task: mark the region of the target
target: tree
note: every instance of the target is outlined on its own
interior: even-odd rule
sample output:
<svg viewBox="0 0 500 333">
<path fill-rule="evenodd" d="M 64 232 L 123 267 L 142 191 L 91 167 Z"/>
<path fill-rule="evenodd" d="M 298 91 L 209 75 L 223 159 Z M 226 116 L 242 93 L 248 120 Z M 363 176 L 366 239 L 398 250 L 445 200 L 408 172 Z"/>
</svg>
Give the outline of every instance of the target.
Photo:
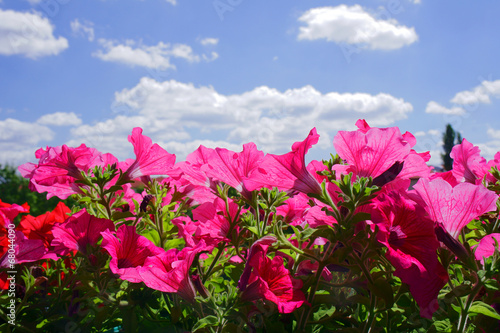
<svg viewBox="0 0 500 333">
<path fill-rule="evenodd" d="M 462 140 L 461 134 L 455 131 L 451 125 L 447 123 L 445 132 L 443 134 L 443 142 L 444 154 L 441 155 L 443 162 L 443 167 L 445 171 L 452 170 L 453 160 L 450 156 L 452 149 L 455 144 L 460 144 Z"/>
<path fill-rule="evenodd" d="M 16 168 L 10 165 L 2 166 L 0 163 L 0 199 L 6 203 L 15 203 L 21 205 L 27 202 L 30 207 L 30 214 L 36 216 L 53 210 L 60 200 L 59 198 L 53 197 L 47 201 L 46 197 L 46 193 L 40 194 L 42 193 L 32 192 L 29 188 L 29 181 L 18 174 Z M 70 208 L 76 202 L 70 198 L 64 201 Z"/>
</svg>

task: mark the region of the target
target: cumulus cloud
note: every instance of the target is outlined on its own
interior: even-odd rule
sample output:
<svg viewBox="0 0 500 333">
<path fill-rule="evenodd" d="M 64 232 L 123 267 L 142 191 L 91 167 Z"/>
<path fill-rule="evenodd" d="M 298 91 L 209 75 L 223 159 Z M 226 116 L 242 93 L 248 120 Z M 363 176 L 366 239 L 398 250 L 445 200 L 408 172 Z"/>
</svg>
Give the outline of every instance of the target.
<svg viewBox="0 0 500 333">
<path fill-rule="evenodd" d="M 500 97 L 500 80 L 493 81 L 483 80 L 481 84 L 473 88 L 474 89 L 458 92 L 450 101 L 453 103 L 461 105 L 472 105 L 481 103 L 486 104 L 491 103 L 491 97 Z"/>
<path fill-rule="evenodd" d="M 356 5 L 349 7 L 345 5 L 341 5 L 334 7 L 320 7 L 311 9 L 305 12 L 298 20 L 306 25 L 299 27 L 298 40 L 308 40 L 325 39 L 333 42 L 340 43 L 355 44 L 370 49 L 376 49 L 389 50 L 398 49 L 415 42 L 419 39 L 414 28 L 410 28 L 399 24 L 395 19 L 383 20 L 379 19 L 370 13 L 364 10 L 360 5 Z"/>
<path fill-rule="evenodd" d="M 425 112 L 428 113 L 438 114 L 455 115 L 462 115 L 466 113 L 466 110 L 460 107 L 457 107 L 447 108 L 434 101 L 430 101 L 427 105 Z"/>
<path fill-rule="evenodd" d="M 77 126 L 81 125 L 82 121 L 76 114 L 72 112 L 68 113 L 62 112 L 55 112 L 57 113 L 48 114 L 41 116 L 36 122 L 42 125 L 63 126 Z"/>
<path fill-rule="evenodd" d="M 306 137 L 311 128 L 316 127 L 321 136 L 319 147 L 333 152 L 332 141 L 336 131 L 355 128 L 354 124 L 358 118 L 364 118 L 373 126 L 389 126 L 398 120 L 406 118 L 413 109 L 411 104 L 388 94 L 341 93 L 333 92 L 323 94 L 311 86 L 282 91 L 266 86 L 262 86 L 240 94 L 227 95 L 220 93 L 210 86 L 198 86 L 173 80 L 160 82 L 150 78 L 142 78 L 136 86 L 116 93 L 112 110 L 115 116 L 91 125 L 86 124 L 70 130 L 74 139 L 69 144 L 76 145 L 85 142 L 105 152 L 115 153 L 120 157 L 126 157 L 131 152 L 130 145 L 126 139 L 133 127 L 138 126 L 144 128 L 144 133 L 173 153 L 177 153 L 179 161 L 202 144 L 209 146 L 219 146 L 238 151 L 243 143 L 253 141 L 264 151 L 272 153 L 282 153 L 288 151 L 293 143 Z"/>
<path fill-rule="evenodd" d="M 210 45 L 217 45 L 219 40 L 217 39 L 219 38 L 205 38 L 201 40 L 200 43 L 201 44 L 205 46 Z"/>
<path fill-rule="evenodd" d="M 8 118 L 4 120 L 0 120 L 0 159 L 1 163 L 6 164 L 18 165 L 33 159 L 35 151 L 39 148 L 39 142 L 52 140 L 55 134 L 50 128 L 37 123 L 32 123 L 21 121 L 14 119 Z"/>
<path fill-rule="evenodd" d="M 93 23 L 88 21 L 84 21 L 82 24 L 77 18 L 70 23 L 72 31 L 74 34 L 79 35 L 85 37 L 90 41 L 92 42 L 94 40 L 95 36 L 93 25 Z"/>
<path fill-rule="evenodd" d="M 0 54 L 5 55 L 22 55 L 34 59 L 45 56 L 56 55 L 68 47 L 68 40 L 62 37 L 55 37 L 53 33 L 54 28 L 50 21 L 39 13 L 35 12 L 31 13 L 0 9 Z"/>
<path fill-rule="evenodd" d="M 147 46 L 131 40 L 127 40 L 125 44 L 120 44 L 115 41 L 100 38 L 99 42 L 104 50 L 99 50 L 92 55 L 105 61 L 122 63 L 131 66 L 138 66 L 153 69 L 159 69 L 176 68 L 170 61 L 172 57 L 177 58 L 181 58 L 190 62 L 200 62 L 200 56 L 195 54 L 190 46 L 183 44 L 176 44 L 172 45 L 167 43 L 160 42 L 156 45 L 152 46 Z"/>
</svg>

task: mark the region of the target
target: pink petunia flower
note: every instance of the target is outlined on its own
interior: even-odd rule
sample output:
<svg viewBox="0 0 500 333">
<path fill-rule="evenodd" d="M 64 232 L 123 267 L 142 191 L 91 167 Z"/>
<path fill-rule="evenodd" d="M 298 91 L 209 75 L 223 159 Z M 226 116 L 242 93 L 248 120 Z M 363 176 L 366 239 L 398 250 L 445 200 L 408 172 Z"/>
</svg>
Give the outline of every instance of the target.
<svg viewBox="0 0 500 333">
<path fill-rule="evenodd" d="M 438 178 L 431 181 L 427 179 L 422 178 L 414 186 L 416 196 L 412 194 L 412 198 L 423 201 L 425 208 L 432 221 L 442 223 L 443 227 L 453 238 L 457 239 L 460 232 L 470 221 L 485 213 L 496 209 L 496 203 L 498 196 L 493 192 L 480 185 L 476 185 L 468 183 L 461 183 L 453 188 L 447 181 Z"/>
<path fill-rule="evenodd" d="M 146 258 L 166 252 L 163 249 L 156 246 L 149 240 L 143 236 L 137 234 L 135 227 L 131 226 L 121 225 L 116 232 L 116 236 L 109 230 L 101 232 L 103 238 L 102 247 L 107 250 L 111 257 L 110 268 L 113 273 L 119 275 L 120 278 L 134 283 L 138 283 L 142 281 L 138 269 L 144 265 Z"/>
<path fill-rule="evenodd" d="M 44 245 L 43 241 L 38 239 L 29 239 L 20 231 L 15 231 L 14 246 L 15 252 L 14 259 L 16 264 L 28 262 L 32 262 L 37 261 L 41 259 L 58 259 L 48 256 L 47 255 L 47 250 Z M 1 254 L 0 261 L 0 267 L 10 267 L 11 263 L 8 256 L 9 252 L 5 251 L 5 252 Z"/>
<path fill-rule="evenodd" d="M 70 217 L 63 223 L 54 227 L 52 231 L 54 238 L 51 245 L 57 248 L 62 246 L 70 250 L 77 250 L 83 253 L 87 253 L 87 245 L 96 245 L 102 237 L 101 232 L 109 230 L 114 232 L 115 228 L 114 223 L 110 220 L 96 217 L 87 213 L 86 209 L 83 209 Z"/>
<path fill-rule="evenodd" d="M 245 197 L 250 200 L 251 196 L 251 192 L 246 189 L 244 182 L 255 169 L 259 167 L 264 157 L 264 153 L 258 150 L 254 143 L 248 143 L 243 146 L 243 151 L 238 153 L 221 148 L 210 150 L 209 161 L 200 168 L 208 177 L 225 183 L 233 187 Z"/>
<path fill-rule="evenodd" d="M 185 194 L 197 203 L 212 202 L 216 197 L 215 193 L 216 189 L 216 184 L 200 169 L 209 162 L 210 156 L 212 154 L 212 150 L 201 145 L 200 145 L 198 149 L 191 153 L 186 157 L 186 161 L 178 162 L 167 174 L 173 178 L 189 187 L 189 192 Z"/>
<path fill-rule="evenodd" d="M 379 231 L 377 235 L 378 241 L 387 247 L 386 257 L 396 269 L 394 274 L 410 287 L 410 291 L 420 307 L 420 314 L 430 319 L 438 307 L 437 298 L 439 292 L 446 282 L 448 278 L 445 270 L 438 261 L 437 250 L 439 243 L 434 232 L 434 223 L 426 217 L 424 209 L 413 201 L 405 197 L 399 192 L 392 191 L 386 194 L 382 193 L 371 203 L 373 223 L 379 227 Z"/>
<path fill-rule="evenodd" d="M 196 255 L 206 247 L 202 240 L 195 248 L 184 248 L 180 251 L 177 249 L 171 249 L 160 254 L 146 258 L 143 266 L 138 270 L 142 280 L 147 286 L 153 289 L 171 293 L 177 293 L 187 300 L 193 302 L 196 293 L 195 288 L 189 274 L 190 267 Z"/>
<path fill-rule="evenodd" d="M 500 233 L 493 233 L 483 237 L 477 245 L 474 252 L 476 260 L 482 261 L 480 262 L 484 264 L 484 259 L 488 258 L 494 254 L 495 250 L 500 251 L 499 244 L 500 246 Z"/>
<path fill-rule="evenodd" d="M 393 176 L 389 175 L 387 180 L 391 181 L 395 179 L 404 180 L 408 180 L 415 177 L 428 177 L 430 170 L 426 163 L 430 156 L 427 154 L 419 154 L 411 149 L 416 143 L 414 136 L 408 132 L 402 134 L 397 127 L 383 128 L 369 127 L 365 120 L 358 120 L 356 124 L 359 129 L 356 131 L 339 131 L 333 141 L 336 152 L 347 162 L 350 167 L 345 170 L 346 173 L 352 172 L 359 177 L 370 177 L 375 178 L 382 175 L 386 171 L 390 169 L 395 163 L 403 163 L 403 167 Z"/>
<path fill-rule="evenodd" d="M 233 200 L 228 199 L 229 208 L 228 206 L 229 216 L 226 211 L 226 202 L 220 198 L 216 198 L 212 203 L 207 202 L 202 204 L 193 210 L 193 219 L 197 222 L 193 222 L 196 227 L 194 237 L 199 240 L 204 239 L 207 245 L 216 245 L 221 241 L 227 241 L 232 237 L 229 233 L 231 226 L 230 220 L 234 222 L 237 218 L 238 210 L 238 205 Z M 233 229 L 238 231 L 238 225 Z"/>
<path fill-rule="evenodd" d="M 175 163 L 175 155 L 168 152 L 157 144 L 153 144 L 151 139 L 149 137 L 142 135 L 142 128 L 136 127 L 128 137 L 128 141 L 132 143 L 134 147 L 134 152 L 136 156 L 136 160 L 128 159 L 127 161 L 120 163 L 119 167 L 127 173 L 129 178 L 133 179 L 149 175 L 165 175 L 172 167 Z"/>
<path fill-rule="evenodd" d="M 461 144 L 455 145 L 450 153 L 450 156 L 453 160 L 453 167 L 452 172 L 458 182 L 466 182 L 474 184 L 479 180 L 479 182 L 488 171 L 487 162 L 480 154 L 480 149 L 465 139 L 463 139 Z"/>
<path fill-rule="evenodd" d="M 38 164 L 28 163 L 21 165 L 18 169 L 23 177 L 29 179 L 31 189 L 40 193 L 47 192 L 48 199 L 54 196 L 65 199 L 71 195 L 79 192 L 79 186 L 74 182 L 82 179 L 81 172 L 86 172 L 96 166 L 105 166 L 106 163 L 112 161 L 108 156 L 104 156 L 95 149 L 87 147 L 83 144 L 76 148 L 68 147 L 65 145 L 57 147 L 47 147 L 47 150 L 40 149 L 34 154 L 39 160 Z"/>
<path fill-rule="evenodd" d="M 305 140 L 301 142 L 297 142 L 292 145 L 292 151 L 283 155 L 266 154 L 259 168 L 255 169 L 244 183 L 249 192 L 264 187 L 276 187 L 281 190 L 290 191 L 296 191 L 308 194 L 310 193 L 320 195 L 322 194 L 320 185 L 316 179 L 307 169 L 305 162 L 305 155 L 312 146 L 318 142 L 319 136 L 314 127 Z"/>
<path fill-rule="evenodd" d="M 260 299 L 265 299 L 276 304 L 280 313 L 290 313 L 301 306 L 306 302 L 305 296 L 300 289 L 302 286 L 302 281 L 292 277 L 290 272 L 283 266 L 283 258 L 280 256 L 276 256 L 272 259 L 266 256 L 268 246 L 276 240 L 274 237 L 267 236 L 254 243 L 251 248 L 244 271 L 238 283 L 238 286 L 242 292 L 241 297 L 242 301 L 254 301 Z"/>
</svg>

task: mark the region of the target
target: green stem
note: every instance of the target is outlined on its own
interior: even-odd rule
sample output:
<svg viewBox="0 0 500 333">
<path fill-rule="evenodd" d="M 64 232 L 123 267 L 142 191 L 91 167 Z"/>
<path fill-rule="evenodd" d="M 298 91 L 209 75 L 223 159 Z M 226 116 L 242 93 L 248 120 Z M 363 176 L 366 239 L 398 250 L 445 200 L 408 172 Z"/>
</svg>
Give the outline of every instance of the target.
<svg viewBox="0 0 500 333">
<path fill-rule="evenodd" d="M 461 311 L 459 322 L 459 325 L 457 331 L 459 333 L 465 332 L 467 322 L 468 318 L 468 312 L 476 296 L 479 292 L 480 291 L 482 286 L 480 282 L 478 281 L 477 281 L 468 297 L 465 305 Z"/>
<path fill-rule="evenodd" d="M 202 281 L 203 285 L 209 277 L 213 269 L 217 263 L 220 257 L 221 256 L 225 246 L 224 242 L 221 242 L 221 243 L 217 249 L 218 249 L 218 251 L 209 268 L 205 274 L 203 276 Z"/>
<path fill-rule="evenodd" d="M 315 279 L 311 287 L 310 291 L 308 295 L 308 300 L 309 307 L 303 309 L 299 322 L 297 326 L 297 331 L 299 332 L 304 331 L 308 321 L 308 319 L 312 311 L 312 306 L 319 284 L 321 280 L 321 276 L 323 272 L 323 270 L 326 265 L 325 261 L 331 255 L 330 250 L 332 250 L 333 252 L 334 246 L 329 242 L 324 251 L 322 260 L 318 264 L 318 268 L 315 277 Z"/>
<path fill-rule="evenodd" d="M 375 295 L 372 293 L 371 292 L 370 299 L 370 308 L 368 320 L 366 321 L 362 332 L 370 333 L 375 317 L 375 311 L 377 299 Z"/>
<path fill-rule="evenodd" d="M 498 214 L 497 218 L 494 224 L 492 231 L 492 233 L 495 233 L 498 228 L 500 224 L 500 214 Z"/>
<path fill-rule="evenodd" d="M 315 281 L 311 287 L 310 291 L 308 295 L 308 299 L 307 301 L 309 305 L 309 306 L 304 308 L 301 314 L 298 325 L 297 326 L 297 332 L 304 332 L 308 321 L 308 319 L 312 311 L 312 304 L 314 300 L 315 295 L 321 279 L 321 275 L 325 266 L 321 263 L 318 267 L 317 273 L 316 273 L 315 277 Z"/>
</svg>

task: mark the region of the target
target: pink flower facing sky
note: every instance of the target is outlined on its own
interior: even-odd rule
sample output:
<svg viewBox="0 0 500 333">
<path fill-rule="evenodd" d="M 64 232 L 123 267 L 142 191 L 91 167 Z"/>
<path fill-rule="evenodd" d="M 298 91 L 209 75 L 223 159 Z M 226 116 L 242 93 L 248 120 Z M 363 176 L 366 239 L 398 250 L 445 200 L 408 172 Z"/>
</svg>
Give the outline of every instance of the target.
<svg viewBox="0 0 500 333">
<path fill-rule="evenodd" d="M 108 154 L 103 155 L 94 148 L 88 148 L 83 144 L 76 148 L 68 147 L 65 145 L 57 147 L 47 147 L 46 151 L 41 148 L 36 151 L 35 155 L 39 160 L 39 164 L 29 163 L 21 165 L 18 169 L 23 177 L 29 179 L 31 189 L 40 193 L 47 192 L 47 198 L 54 196 L 64 199 L 75 193 L 79 193 L 79 188 L 74 182 L 82 178 L 81 173 L 82 171 L 86 172 L 96 166 L 104 166 L 108 163 L 115 161 L 117 159 Z"/>
<path fill-rule="evenodd" d="M 264 157 L 264 153 L 258 150 L 254 143 L 248 143 L 243 146 L 242 152 L 238 153 L 221 148 L 211 149 L 209 151 L 209 162 L 201 166 L 201 170 L 210 178 L 223 182 L 233 187 L 245 197 L 250 200 L 252 192 L 247 190 L 243 182 L 255 169 L 259 167 Z"/>
<path fill-rule="evenodd" d="M 136 158 L 135 160 L 129 159 L 124 162 L 120 163 L 120 169 L 125 170 L 131 180 L 142 176 L 153 175 L 165 175 L 172 167 L 175 163 L 175 155 L 168 152 L 157 144 L 153 144 L 151 139 L 149 137 L 142 135 L 142 128 L 136 127 L 128 137 L 128 141 L 133 145 Z"/>
<path fill-rule="evenodd" d="M 476 184 L 476 180 L 480 180 L 484 176 L 487 171 L 487 163 L 485 159 L 480 156 L 480 149 L 465 139 L 463 139 L 461 144 L 455 145 L 452 149 L 450 156 L 453 160 L 453 167 L 452 172 L 458 182 L 466 182 Z"/>
<path fill-rule="evenodd" d="M 88 213 L 85 208 L 70 217 L 63 223 L 54 227 L 52 231 L 54 238 L 51 245 L 55 247 L 63 247 L 70 250 L 77 250 L 85 254 L 87 253 L 87 245 L 96 245 L 101 238 L 101 232 L 108 230 L 112 231 L 116 230 L 114 224 L 110 219 L 98 218 Z"/>
<path fill-rule="evenodd" d="M 113 273 L 119 275 L 121 279 L 129 281 L 134 283 L 138 283 L 143 281 L 138 271 L 138 269 L 144 265 L 146 258 L 166 252 L 163 249 L 156 246 L 149 240 L 143 236 L 137 234 L 135 227 L 131 226 L 121 225 L 116 232 L 116 236 L 109 230 L 100 233 L 103 236 L 102 247 L 107 250 L 111 257 L 110 268 Z"/>
<path fill-rule="evenodd" d="M 306 302 L 305 295 L 300 289 L 303 281 L 293 278 L 288 270 L 284 266 L 282 256 L 276 256 L 271 260 L 267 255 L 267 247 L 277 240 L 274 237 L 266 236 L 252 245 L 243 273 L 238 284 L 238 286 L 242 292 L 241 297 L 242 301 L 254 301 L 260 299 L 265 299 L 276 304 L 280 313 L 290 313 L 301 306 Z"/>
<path fill-rule="evenodd" d="M 493 192 L 480 185 L 476 185 L 468 183 L 461 183 L 453 187 L 448 182 L 443 179 L 438 178 L 431 181 L 427 179 L 422 178 L 414 186 L 416 196 L 411 196 L 418 200 L 422 200 L 426 210 L 432 221 L 441 223 L 444 228 L 452 237 L 456 239 L 463 228 L 474 219 L 487 212 L 496 210 L 496 203 L 498 196 Z"/>
<path fill-rule="evenodd" d="M 420 308 L 421 316 L 431 318 L 438 307 L 437 298 L 439 292 L 447 280 L 447 273 L 438 261 L 436 249 L 440 246 L 434 231 L 434 223 L 426 217 L 424 209 L 413 201 L 406 198 L 398 192 L 392 191 L 387 194 L 383 193 L 376 197 L 371 205 L 372 209 L 372 222 L 379 227 L 378 240 L 387 247 L 386 257 L 396 269 L 394 274 L 401 278 L 402 282 L 408 284 L 411 292 Z"/>
<path fill-rule="evenodd" d="M 202 203 L 212 201 L 216 198 L 215 192 L 216 190 L 216 184 L 200 169 L 205 165 L 209 163 L 211 152 L 212 150 L 201 145 L 200 145 L 198 149 L 188 155 L 185 161 L 178 162 L 167 174 L 174 179 L 186 184 L 186 186 L 191 185 L 190 191 L 187 195 L 197 203 Z"/>
<path fill-rule="evenodd" d="M 454 146 L 450 155 L 453 159 L 453 167 L 452 171 L 458 182 L 468 182 L 474 184 L 480 184 L 484 178 L 489 182 L 494 183 L 497 181 L 489 171 L 494 167 L 500 168 L 500 152 L 496 153 L 493 159 L 487 162 L 480 154 L 480 149 L 467 141 L 466 139 L 463 139 L 461 144 Z"/>
<path fill-rule="evenodd" d="M 346 173 L 352 172 L 359 177 L 370 177 L 375 178 L 381 175 L 390 168 L 397 162 L 404 162 L 402 170 L 398 174 L 397 179 L 402 179 L 407 180 L 413 177 L 427 177 L 429 174 L 429 167 L 427 167 L 426 162 L 431 156 L 426 153 L 422 154 L 418 154 L 411 149 L 416 143 L 414 136 L 408 132 L 402 135 L 397 127 L 383 128 L 370 127 L 364 120 L 359 120 L 355 123 L 360 128 L 356 131 L 339 131 L 333 140 L 333 144 L 340 157 L 347 161 L 349 168 L 347 168 Z"/>
<path fill-rule="evenodd" d="M 297 142 L 292 145 L 292 151 L 283 155 L 266 154 L 259 167 L 253 171 L 248 179 L 244 181 L 246 188 L 251 191 L 265 187 L 276 187 L 281 190 L 289 191 L 293 190 L 307 194 L 311 193 L 321 195 L 321 189 L 320 185 L 314 176 L 307 170 L 305 162 L 305 155 L 312 146 L 318 142 L 319 137 L 314 127 L 305 140 L 301 142 Z"/>
</svg>

